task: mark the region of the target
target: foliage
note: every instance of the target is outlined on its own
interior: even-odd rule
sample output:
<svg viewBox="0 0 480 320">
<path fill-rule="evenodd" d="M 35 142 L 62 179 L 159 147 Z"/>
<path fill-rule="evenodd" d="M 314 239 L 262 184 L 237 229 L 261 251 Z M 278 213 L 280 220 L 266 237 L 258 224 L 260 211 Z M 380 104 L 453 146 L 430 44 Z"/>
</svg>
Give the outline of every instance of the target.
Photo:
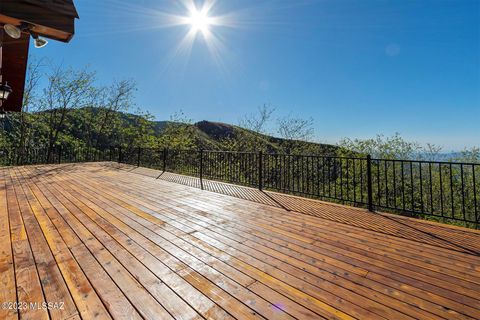
<svg viewBox="0 0 480 320">
<path fill-rule="evenodd" d="M 364 155 L 362 156 L 370 155 L 374 158 L 389 159 L 401 159 L 424 160 L 435 160 L 442 148 L 428 143 L 426 147 L 421 146 L 418 142 L 407 141 L 398 133 L 397 133 L 390 137 L 386 137 L 383 135 L 378 135 L 374 138 L 366 139 L 355 139 L 345 138 L 340 141 L 338 145 L 340 147 L 339 151 L 339 155 Z"/>
<path fill-rule="evenodd" d="M 475 163 L 480 163 L 480 148 L 478 147 L 473 147 L 470 149 L 465 149 L 465 150 L 461 152 L 461 156 L 456 158 L 455 160 L 460 161 Z"/>
<path fill-rule="evenodd" d="M 268 130 L 267 128 L 268 124 L 271 120 L 275 111 L 275 108 L 269 105 L 265 104 L 258 108 L 258 112 L 246 115 L 239 121 L 239 126 L 243 128 L 260 134 L 267 134 Z"/>
<path fill-rule="evenodd" d="M 97 86 L 95 82 L 95 73 L 86 69 L 77 70 L 70 68 L 65 69 L 58 66 L 47 66 L 41 61 L 34 61 L 28 68 L 23 108 L 24 112 L 20 113 L 10 113 L 3 123 L 0 139 L 0 147 L 7 148 L 17 148 L 17 152 L 21 154 L 32 148 L 47 147 L 49 159 L 55 146 L 60 145 L 67 147 L 84 146 L 100 148 L 113 145 L 121 145 L 127 147 L 134 145 L 148 146 L 156 143 L 153 131 L 152 116 L 137 109 L 135 114 L 126 113 L 134 107 L 133 99 L 136 88 L 135 82 L 124 80 L 114 82 L 110 85 L 105 87 Z M 45 83 L 43 88 L 38 87 L 42 78 Z"/>
<path fill-rule="evenodd" d="M 180 150 L 196 148 L 197 144 L 196 134 L 193 126 L 192 125 L 192 120 L 187 117 L 181 109 L 180 111 L 173 114 L 170 118 L 170 122 L 167 123 L 161 135 L 158 140 L 158 144 L 164 148 L 173 149 L 182 149 Z"/>
</svg>

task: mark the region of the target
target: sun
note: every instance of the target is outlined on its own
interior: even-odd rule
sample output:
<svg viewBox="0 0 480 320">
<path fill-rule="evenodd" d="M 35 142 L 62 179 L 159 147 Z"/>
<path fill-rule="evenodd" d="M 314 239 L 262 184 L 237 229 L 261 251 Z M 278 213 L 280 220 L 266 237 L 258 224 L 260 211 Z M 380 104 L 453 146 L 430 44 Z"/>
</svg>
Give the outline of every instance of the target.
<svg viewBox="0 0 480 320">
<path fill-rule="evenodd" d="M 213 18 L 211 18 L 208 14 L 207 10 L 203 9 L 199 10 L 196 8 L 192 8 L 188 17 L 187 18 L 187 23 L 191 26 L 191 30 L 196 33 L 200 32 L 204 34 L 208 33 L 209 29 L 213 22 Z"/>
<path fill-rule="evenodd" d="M 171 52 L 167 57 L 168 62 L 166 64 L 170 65 L 176 59 L 183 56 L 187 62 L 191 57 L 193 48 L 196 43 L 205 45 L 217 65 L 224 70 L 226 69 L 223 59 L 226 55 L 227 48 L 224 41 L 227 29 L 232 29 L 238 27 L 235 23 L 235 14 L 232 12 L 226 12 L 219 15 L 219 10 L 215 5 L 218 0 L 204 0 L 200 3 L 203 0 L 177 0 L 183 12 L 174 14 L 168 13 L 164 13 L 168 20 L 166 27 L 183 27 L 188 30 Z"/>
</svg>

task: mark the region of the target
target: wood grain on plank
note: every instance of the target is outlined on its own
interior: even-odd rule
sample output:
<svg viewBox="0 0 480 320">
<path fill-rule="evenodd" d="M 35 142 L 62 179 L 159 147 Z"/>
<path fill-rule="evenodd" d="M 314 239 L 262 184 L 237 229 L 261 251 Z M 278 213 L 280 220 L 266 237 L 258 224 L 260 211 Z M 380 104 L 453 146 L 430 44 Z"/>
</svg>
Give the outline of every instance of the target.
<svg viewBox="0 0 480 320">
<path fill-rule="evenodd" d="M 17 301 L 14 265 L 10 229 L 10 224 L 8 214 L 7 200 L 6 169 L 1 169 L 0 172 L 0 287 L 3 287 L 0 291 L 0 303 L 16 303 Z M 0 310 L 0 319 L 18 319 L 18 313 L 13 309 L 1 307 Z"/>
</svg>

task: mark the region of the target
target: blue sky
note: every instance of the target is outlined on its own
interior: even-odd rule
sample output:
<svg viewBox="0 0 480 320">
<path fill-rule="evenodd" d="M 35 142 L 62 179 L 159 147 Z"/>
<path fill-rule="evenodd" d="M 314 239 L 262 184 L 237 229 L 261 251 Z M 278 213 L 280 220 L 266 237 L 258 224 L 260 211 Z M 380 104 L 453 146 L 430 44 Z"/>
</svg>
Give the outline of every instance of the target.
<svg viewBox="0 0 480 320">
<path fill-rule="evenodd" d="M 99 83 L 108 83 L 115 79 L 133 79 L 139 85 L 136 100 L 139 107 L 149 111 L 160 121 L 181 109 L 195 121 L 204 120 L 221 121 L 236 124 L 243 115 L 254 112 L 262 103 L 276 106 L 278 116 L 290 115 L 315 119 L 315 135 L 319 141 L 334 143 L 344 137 L 365 138 L 380 134 L 390 135 L 399 131 L 405 138 L 425 143 L 430 142 L 444 146 L 445 150 L 458 150 L 480 144 L 480 1 L 474 0 L 317 0 L 217 0 L 210 12 L 210 16 L 221 16 L 226 25 L 214 25 L 209 28 L 216 38 L 214 55 L 202 34 L 198 32 L 189 55 L 186 51 L 174 52 L 191 27 L 187 25 L 171 26 L 172 19 L 166 14 L 188 15 L 188 11 L 177 1 L 77 0 L 76 4 L 81 18 L 77 23 L 76 36 L 69 45 L 51 41 L 47 48 L 32 51 L 34 56 L 51 58 L 58 63 L 79 67 L 90 65 L 90 69 L 97 71 Z"/>
</svg>

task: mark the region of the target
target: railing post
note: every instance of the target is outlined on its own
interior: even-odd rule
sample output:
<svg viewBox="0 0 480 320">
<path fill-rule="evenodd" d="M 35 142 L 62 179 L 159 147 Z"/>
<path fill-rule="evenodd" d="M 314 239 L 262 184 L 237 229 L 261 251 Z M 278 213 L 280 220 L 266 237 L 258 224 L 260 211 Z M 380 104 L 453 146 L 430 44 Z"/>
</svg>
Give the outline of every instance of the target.
<svg viewBox="0 0 480 320">
<path fill-rule="evenodd" d="M 120 145 L 118 148 L 119 152 L 118 159 L 118 163 L 121 163 L 122 161 L 122 148 Z"/>
<path fill-rule="evenodd" d="M 137 163 L 137 167 L 140 167 L 141 161 L 141 147 L 138 147 Z"/>
<path fill-rule="evenodd" d="M 60 144 L 58 147 L 58 164 L 61 164 L 62 148 Z"/>
<path fill-rule="evenodd" d="M 111 146 L 109 146 L 109 161 L 112 162 L 113 158 L 113 147 Z"/>
<path fill-rule="evenodd" d="M 167 148 L 164 148 L 163 153 L 163 172 L 166 172 L 167 156 Z"/>
<path fill-rule="evenodd" d="M 259 190 L 263 190 L 263 152 L 261 151 L 259 151 L 258 156 L 258 184 Z"/>
<path fill-rule="evenodd" d="M 201 190 L 205 189 L 204 188 L 203 183 L 203 153 L 204 153 L 203 149 L 200 149 L 200 165 L 199 172 L 200 180 Z"/>
<path fill-rule="evenodd" d="M 373 194 L 372 175 L 372 171 L 371 164 L 372 160 L 371 159 L 371 155 L 367 155 L 367 180 L 368 200 L 368 210 L 372 212 L 374 211 L 373 202 Z"/>
</svg>

